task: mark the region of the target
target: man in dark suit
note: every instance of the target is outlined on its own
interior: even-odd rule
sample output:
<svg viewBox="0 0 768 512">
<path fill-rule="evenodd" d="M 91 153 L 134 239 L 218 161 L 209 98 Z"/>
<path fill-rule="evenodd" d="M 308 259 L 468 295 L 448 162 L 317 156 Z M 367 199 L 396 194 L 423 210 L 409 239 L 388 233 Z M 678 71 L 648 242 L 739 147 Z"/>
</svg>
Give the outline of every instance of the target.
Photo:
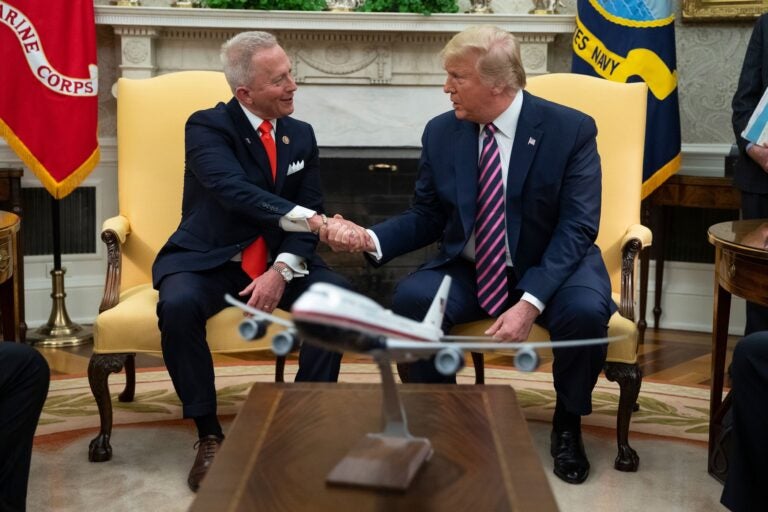
<svg viewBox="0 0 768 512">
<path fill-rule="evenodd" d="M 225 307 L 224 293 L 239 293 L 252 306 L 271 313 L 276 307 L 287 309 L 313 282 L 324 281 L 347 287 L 347 281 L 327 268 L 315 252 L 318 232 L 327 221 L 323 213 L 317 146 L 312 126 L 292 118 L 295 85 L 288 56 L 270 33 L 245 31 L 224 44 L 221 53 L 225 75 L 234 95 L 233 100 L 193 114 L 186 123 L 186 159 L 181 223 L 157 256 L 153 269 L 153 284 L 159 291 L 158 314 L 164 360 L 182 404 L 184 417 L 195 420 L 199 436 L 197 456 L 188 479 L 189 486 L 196 491 L 224 437 L 217 417 L 213 362 L 206 340 L 205 321 Z M 337 381 L 341 356 L 306 344 L 300 351 L 297 381 Z"/>
<path fill-rule="evenodd" d="M 768 409 L 766 405 L 768 401 L 768 330 L 746 336 L 735 346 L 731 368 L 732 384 L 731 390 L 733 422 L 731 451 L 728 455 L 728 472 L 721 500 L 722 504 L 734 512 L 768 511 L 768 468 L 765 462 L 768 457 Z"/>
<path fill-rule="evenodd" d="M 741 191 L 742 219 L 768 218 L 768 148 L 762 145 L 754 144 L 742 137 L 742 133 L 768 85 L 768 14 L 764 14 L 756 21 L 746 52 L 737 88 L 732 101 L 732 123 L 739 151 L 734 173 L 734 185 Z M 768 330 L 768 308 L 747 301 L 746 309 L 747 313 L 745 335 L 759 331 Z"/>
<path fill-rule="evenodd" d="M 440 253 L 398 284 L 393 301 L 394 312 L 422 320 L 444 275 L 452 276 L 452 287 L 442 327 L 447 331 L 455 324 L 492 317 L 497 319 L 487 333 L 500 341 L 525 341 L 535 321 L 548 328 L 554 341 L 606 336 L 609 317 L 617 308 L 611 299 L 609 278 L 595 241 L 599 225 L 601 201 L 601 172 L 594 120 L 582 113 L 525 93 L 525 74 L 516 37 L 493 26 L 471 27 L 456 35 L 441 52 L 447 75 L 444 90 L 450 97 L 454 109 L 431 120 L 424 129 L 419 173 L 410 210 L 365 230 L 345 224 L 335 225 L 321 235 L 335 250 L 365 251 L 374 265 L 381 265 L 398 256 L 438 241 Z M 588 475 L 589 465 L 581 439 L 580 416 L 591 413 L 591 393 L 606 357 L 606 345 L 555 349 L 553 372 L 557 397 L 551 445 L 555 474 L 568 483 L 582 483 Z M 417 382 L 456 382 L 437 373 L 431 361 L 423 361 L 408 366 L 409 380 Z"/>
<path fill-rule="evenodd" d="M 34 435 L 49 387 L 50 371 L 47 362 L 39 352 L 25 344 L 0 341 L 0 512 L 23 512 L 26 508 L 26 499 Z"/>
</svg>

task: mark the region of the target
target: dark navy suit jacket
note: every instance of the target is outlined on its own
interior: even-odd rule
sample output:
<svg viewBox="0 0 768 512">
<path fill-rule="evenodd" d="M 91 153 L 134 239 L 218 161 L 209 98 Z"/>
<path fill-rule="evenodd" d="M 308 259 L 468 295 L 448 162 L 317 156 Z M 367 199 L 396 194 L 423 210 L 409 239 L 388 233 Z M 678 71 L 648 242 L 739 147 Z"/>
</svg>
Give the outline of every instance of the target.
<svg viewBox="0 0 768 512">
<path fill-rule="evenodd" d="M 164 275 L 180 271 L 199 271 L 214 268 L 228 261 L 260 236 L 265 238 L 272 259 L 283 251 L 304 257 L 310 265 L 317 261 L 315 253 L 318 237 L 309 233 L 290 233 L 279 229 L 279 219 L 297 205 L 318 211 L 323 209 L 319 170 L 318 150 L 313 129 L 309 124 L 289 117 L 278 119 L 276 126 L 277 166 L 276 179 L 273 180 L 267 155 L 257 133 L 247 119 L 237 100 L 233 98 L 227 104 L 219 103 L 215 108 L 195 112 L 187 122 L 185 132 L 185 167 L 181 222 L 159 253 L 153 265 L 153 285 L 157 288 Z M 303 161 L 303 168 L 289 174 L 289 164 L 298 169 Z"/>
<path fill-rule="evenodd" d="M 768 14 L 763 14 L 756 22 L 748 45 L 736 92 L 732 102 L 733 113 L 732 117 L 733 127 L 740 155 L 736 164 L 734 178 L 734 183 L 737 188 L 746 192 L 761 194 L 768 193 L 768 174 L 746 154 L 746 147 L 749 141 L 740 136 L 768 85 Z"/>
<path fill-rule="evenodd" d="M 545 304 L 561 286 L 583 286 L 591 288 L 610 298 L 610 281 L 598 248 L 594 243 L 599 227 L 601 194 L 601 168 L 595 140 L 596 128 L 594 121 L 583 113 L 542 99 L 524 92 L 524 99 L 511 154 L 506 192 L 507 236 L 519 289 L 529 292 Z M 457 119 L 453 112 L 446 112 L 427 123 L 422 139 L 422 157 L 412 205 L 406 212 L 372 227 L 381 244 L 383 259 L 375 264 L 383 264 L 397 256 L 438 241 L 440 249 L 436 257 L 426 263 L 422 268 L 436 268 L 460 256 L 474 229 L 478 174 L 478 124 Z"/>
</svg>

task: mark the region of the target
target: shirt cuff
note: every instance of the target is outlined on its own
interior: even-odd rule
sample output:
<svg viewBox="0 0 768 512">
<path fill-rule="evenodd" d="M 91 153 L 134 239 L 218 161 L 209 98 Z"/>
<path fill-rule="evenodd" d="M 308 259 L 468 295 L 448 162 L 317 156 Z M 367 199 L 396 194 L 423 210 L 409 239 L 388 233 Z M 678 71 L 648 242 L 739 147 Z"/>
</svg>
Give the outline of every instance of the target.
<svg viewBox="0 0 768 512">
<path fill-rule="evenodd" d="M 284 216 L 279 221 L 280 228 L 287 232 L 311 232 L 308 219 L 316 215 L 316 211 L 297 205 Z"/>
<path fill-rule="evenodd" d="M 309 272 L 307 266 L 305 258 L 289 253 L 280 253 L 275 260 L 274 263 L 283 262 L 291 269 L 294 278 L 306 276 Z"/>
<path fill-rule="evenodd" d="M 531 294 L 525 291 L 521 298 L 521 300 L 528 302 L 534 306 L 539 310 L 539 314 L 543 313 L 545 306 L 541 301 Z"/>
<path fill-rule="evenodd" d="M 369 229 L 365 229 L 371 238 L 376 248 L 375 251 L 371 251 L 366 253 L 368 254 L 378 261 L 380 261 L 383 255 L 381 249 L 379 240 L 375 233 Z"/>
</svg>

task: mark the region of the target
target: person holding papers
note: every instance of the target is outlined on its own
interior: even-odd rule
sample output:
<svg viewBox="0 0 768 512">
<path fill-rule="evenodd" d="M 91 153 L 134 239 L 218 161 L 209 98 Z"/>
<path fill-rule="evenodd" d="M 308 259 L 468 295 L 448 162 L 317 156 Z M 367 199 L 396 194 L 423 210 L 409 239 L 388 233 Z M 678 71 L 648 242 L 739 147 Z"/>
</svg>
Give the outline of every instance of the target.
<svg viewBox="0 0 768 512">
<path fill-rule="evenodd" d="M 768 218 L 768 144 L 760 139 L 750 140 L 743 135 L 768 86 L 768 14 L 763 14 L 756 22 L 748 45 L 736 92 L 732 101 L 732 123 L 739 151 L 739 157 L 735 166 L 734 185 L 741 191 L 741 215 L 743 219 Z M 768 309 L 748 301 L 745 335 L 759 331 L 768 330 Z M 759 111 L 755 122 L 761 122 Z M 750 130 L 751 134 L 760 130 Z"/>
</svg>

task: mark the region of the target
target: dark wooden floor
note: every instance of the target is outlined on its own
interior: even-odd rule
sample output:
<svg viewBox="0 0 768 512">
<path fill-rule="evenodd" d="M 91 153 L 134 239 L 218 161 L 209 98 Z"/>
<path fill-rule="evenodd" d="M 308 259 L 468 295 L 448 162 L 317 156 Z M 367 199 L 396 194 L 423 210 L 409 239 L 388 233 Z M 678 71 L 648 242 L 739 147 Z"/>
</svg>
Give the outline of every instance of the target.
<svg viewBox="0 0 768 512">
<path fill-rule="evenodd" d="M 686 385 L 709 385 L 710 371 L 711 333 L 659 329 L 659 330 L 647 329 L 645 343 L 640 347 L 639 358 L 644 378 L 655 381 Z M 54 376 L 86 376 L 88 362 L 92 349 L 91 344 L 77 347 L 65 348 L 38 348 L 48 361 Z M 272 358 L 270 353 L 259 353 L 216 356 L 215 360 L 219 363 L 234 363 Z M 160 356 L 139 355 L 137 359 L 137 368 L 159 367 L 164 365 Z M 511 357 L 500 356 L 496 359 L 489 359 L 489 364 L 511 364 Z M 739 337 L 730 337 L 727 363 L 729 362 L 733 346 Z M 541 367 L 545 372 L 548 368 L 548 363 L 545 359 Z M 346 362 L 357 358 L 345 357 Z"/>
</svg>

